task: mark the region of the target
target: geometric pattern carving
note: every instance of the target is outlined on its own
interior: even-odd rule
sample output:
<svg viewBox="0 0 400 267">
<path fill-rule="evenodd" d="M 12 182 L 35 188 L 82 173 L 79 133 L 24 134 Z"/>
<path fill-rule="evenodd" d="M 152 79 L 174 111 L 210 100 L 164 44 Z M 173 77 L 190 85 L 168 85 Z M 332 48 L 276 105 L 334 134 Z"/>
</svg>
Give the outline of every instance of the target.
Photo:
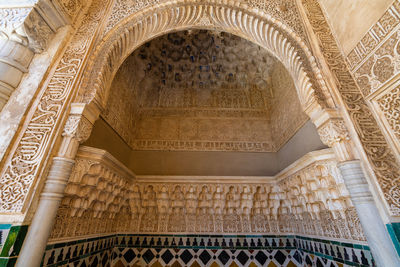
<svg viewBox="0 0 400 267">
<path fill-rule="evenodd" d="M 205 232 L 212 233 L 294 233 L 357 240 L 365 240 L 358 218 L 352 205 L 347 191 L 333 159 L 315 160 L 299 170 L 286 172 L 276 180 L 259 181 L 243 180 L 228 181 L 217 183 L 191 179 L 187 182 L 176 182 L 167 178 L 153 182 L 146 179 L 135 181 L 135 177 L 120 163 L 102 149 L 82 148 L 78 155 L 74 170 L 66 189 L 66 194 L 62 202 L 51 237 L 53 239 L 82 236 L 100 233 L 128 232 L 191 233 Z"/>
<path fill-rule="evenodd" d="M 397 142 L 400 142 L 400 88 L 398 85 L 397 87 L 391 90 L 382 96 L 377 100 L 377 102 L 392 130 L 397 139 Z"/>
<path fill-rule="evenodd" d="M 378 48 L 365 60 L 360 67 L 353 72 L 357 82 L 361 89 L 364 96 L 368 96 L 380 88 L 400 71 L 400 30 L 396 29 L 389 37 L 390 38 L 379 44 Z"/>
<path fill-rule="evenodd" d="M 105 119 L 124 139 L 134 150 L 229 150 L 273 152 L 278 150 L 307 119 L 298 100 L 298 97 L 290 76 L 282 65 L 265 50 L 246 40 L 227 33 L 199 30 L 191 30 L 162 36 L 143 45 L 127 58 L 114 79 L 107 106 L 103 114 Z"/>
</svg>

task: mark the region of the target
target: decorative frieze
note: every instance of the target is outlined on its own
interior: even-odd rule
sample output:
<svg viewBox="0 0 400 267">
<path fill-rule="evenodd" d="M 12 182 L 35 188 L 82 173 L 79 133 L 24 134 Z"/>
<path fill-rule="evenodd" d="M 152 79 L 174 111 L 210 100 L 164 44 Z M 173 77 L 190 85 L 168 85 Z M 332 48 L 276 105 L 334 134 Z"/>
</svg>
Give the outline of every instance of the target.
<svg viewBox="0 0 400 267">
<path fill-rule="evenodd" d="M 286 170 L 273 179 L 251 181 L 249 177 L 245 180 L 221 180 L 217 183 L 188 177 L 177 180 L 173 177 L 169 178 L 136 177 L 120 163 L 105 151 L 83 146 L 79 151 L 73 173 L 69 180 L 51 237 L 53 239 L 103 233 L 126 232 L 172 233 L 177 232 L 236 233 L 295 233 L 358 240 L 365 240 L 357 217 L 342 179 L 336 167 L 332 152 L 328 151 L 320 155 L 320 160 L 306 161 L 295 168 Z"/>
<path fill-rule="evenodd" d="M 400 86 L 397 86 L 382 96 L 377 100 L 377 102 L 392 130 L 394 134 L 400 143 Z"/>
</svg>

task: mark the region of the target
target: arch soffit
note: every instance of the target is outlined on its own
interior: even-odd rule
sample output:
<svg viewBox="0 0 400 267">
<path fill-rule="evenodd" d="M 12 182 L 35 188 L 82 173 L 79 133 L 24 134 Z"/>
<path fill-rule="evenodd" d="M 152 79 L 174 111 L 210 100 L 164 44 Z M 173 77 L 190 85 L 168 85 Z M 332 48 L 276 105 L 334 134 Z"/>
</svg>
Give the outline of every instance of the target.
<svg viewBox="0 0 400 267">
<path fill-rule="evenodd" d="M 96 102 L 101 108 L 105 107 L 113 78 L 123 62 L 132 52 L 143 44 L 150 40 L 167 33 L 191 28 L 214 29 L 231 33 L 257 44 L 266 49 L 283 64 L 292 77 L 303 109 L 308 113 L 310 108 L 319 110 L 326 106 L 324 99 L 324 94 L 326 87 L 314 58 L 306 45 L 296 33 L 280 21 L 261 11 L 236 2 L 227 1 L 211 0 L 199 3 L 194 0 L 190 0 L 183 3 L 171 1 L 144 9 L 133 14 L 119 22 L 114 28 L 110 30 L 98 45 L 90 58 L 86 73 L 90 73 L 84 79 L 77 100 L 85 103 Z M 304 66 L 312 69 L 307 71 Z M 315 75 L 318 79 L 309 76 Z M 324 87 L 320 91 L 318 87 Z"/>
</svg>

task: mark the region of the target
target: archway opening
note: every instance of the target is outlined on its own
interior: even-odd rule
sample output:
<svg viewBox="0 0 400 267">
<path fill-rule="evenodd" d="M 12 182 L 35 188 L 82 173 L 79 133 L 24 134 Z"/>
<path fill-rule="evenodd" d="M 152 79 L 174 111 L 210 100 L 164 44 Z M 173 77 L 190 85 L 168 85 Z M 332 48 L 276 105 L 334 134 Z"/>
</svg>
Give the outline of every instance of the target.
<svg viewBox="0 0 400 267">
<path fill-rule="evenodd" d="M 291 77 L 282 64 L 264 49 L 244 39 L 225 32 L 201 30 L 194 29 L 167 34 L 146 43 L 134 51 L 122 64 L 112 83 L 108 102 L 100 120 L 96 123 L 92 137 L 84 144 L 108 150 L 115 156 L 124 155 L 123 161 L 138 175 L 168 175 L 271 176 L 276 174 L 308 152 L 324 148 L 314 127 L 302 109 Z M 111 137 L 107 133 L 114 133 L 115 142 L 104 142 Z M 128 152 L 130 159 L 126 159 Z"/>
<path fill-rule="evenodd" d="M 119 254 L 111 260 L 115 266 L 127 266 L 131 264 L 208 266 L 214 260 L 215 264 L 264 264 L 268 261 L 285 266 L 301 266 L 305 259 L 299 252 L 308 250 L 299 243 L 309 237 L 347 239 L 364 244 L 365 238 L 337 167 L 334 153 L 322 144 L 314 126 L 308 119 L 299 100 L 299 87 L 295 87 L 292 76 L 280 61 L 263 48 L 231 34 L 218 31 L 192 29 L 162 35 L 142 45 L 125 59 L 116 73 L 108 90 L 102 91 L 108 99 L 89 139 L 78 151 L 77 164 L 68 184 L 50 240 L 54 242 L 72 235 L 77 239 L 98 234 L 106 239 L 115 234 L 117 240 L 110 250 Z M 184 252 L 178 252 L 174 248 L 184 248 Z M 257 259 L 253 249 L 258 247 Z"/>
</svg>

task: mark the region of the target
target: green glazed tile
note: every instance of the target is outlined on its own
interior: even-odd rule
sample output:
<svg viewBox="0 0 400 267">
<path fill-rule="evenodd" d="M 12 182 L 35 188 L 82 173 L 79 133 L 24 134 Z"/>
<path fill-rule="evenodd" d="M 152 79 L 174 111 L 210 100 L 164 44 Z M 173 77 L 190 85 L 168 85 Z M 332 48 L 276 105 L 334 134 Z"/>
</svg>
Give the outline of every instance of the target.
<svg viewBox="0 0 400 267">
<path fill-rule="evenodd" d="M 8 262 L 8 258 L 0 258 L 0 267 L 6 267 Z"/>
<path fill-rule="evenodd" d="M 345 243 L 341 243 L 342 246 L 346 247 L 353 248 L 353 244 Z"/>
<path fill-rule="evenodd" d="M 27 232 L 28 227 L 29 226 L 26 225 L 22 226 L 13 226 L 11 227 L 7 237 L 0 255 L 0 257 L 18 256 L 16 255 L 18 255 L 21 248 Z M 11 248 L 12 248 L 12 252 L 10 253 Z"/>
<path fill-rule="evenodd" d="M 398 254 L 400 257 L 400 223 L 391 223 L 393 224 L 388 224 L 386 225 L 390 236 Z"/>
</svg>

